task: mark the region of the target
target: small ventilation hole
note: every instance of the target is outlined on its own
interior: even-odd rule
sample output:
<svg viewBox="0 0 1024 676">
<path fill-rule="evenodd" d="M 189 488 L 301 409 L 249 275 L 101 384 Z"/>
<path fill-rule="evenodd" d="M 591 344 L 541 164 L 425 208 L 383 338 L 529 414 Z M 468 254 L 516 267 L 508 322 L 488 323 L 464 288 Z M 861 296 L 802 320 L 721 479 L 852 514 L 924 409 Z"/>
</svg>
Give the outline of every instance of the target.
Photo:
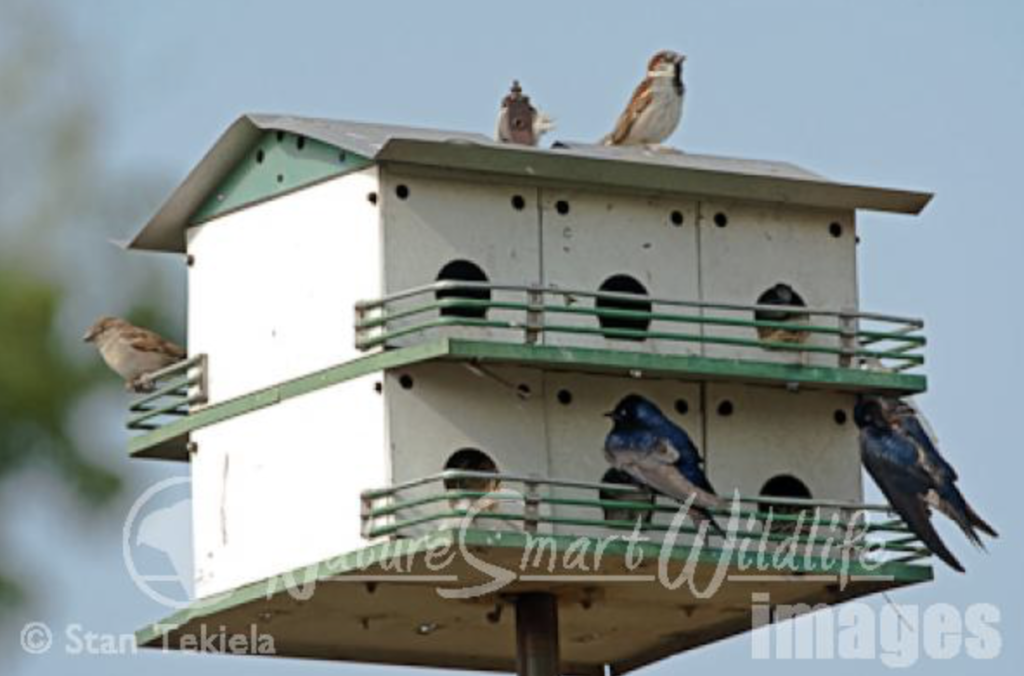
<svg viewBox="0 0 1024 676">
<path fill-rule="evenodd" d="M 670 219 L 672 224 L 678 227 L 682 225 L 684 221 L 683 213 L 679 210 L 675 210 L 671 212 Z"/>
<path fill-rule="evenodd" d="M 715 225 L 720 228 L 725 228 L 728 224 L 728 219 L 727 215 L 723 212 L 717 212 L 713 218 Z"/>
<path fill-rule="evenodd" d="M 726 417 L 731 416 L 734 412 L 734 404 L 729 400 L 724 400 L 717 406 L 717 411 L 720 416 Z"/>
<path fill-rule="evenodd" d="M 568 201 L 564 200 L 558 200 L 555 205 L 557 213 L 564 216 L 568 214 L 570 210 L 570 206 Z"/>
<path fill-rule="evenodd" d="M 511 204 L 514 209 L 520 211 L 524 209 L 526 204 L 525 199 L 522 195 L 514 195 L 511 199 Z"/>
<path fill-rule="evenodd" d="M 560 389 L 557 393 L 556 397 L 559 403 L 566 406 L 570 405 L 573 401 L 573 395 L 571 391 L 567 389 Z"/>
<path fill-rule="evenodd" d="M 408 374 L 402 374 L 399 378 L 399 383 L 402 389 L 408 390 L 412 389 L 414 385 L 414 381 L 412 376 Z"/>
</svg>

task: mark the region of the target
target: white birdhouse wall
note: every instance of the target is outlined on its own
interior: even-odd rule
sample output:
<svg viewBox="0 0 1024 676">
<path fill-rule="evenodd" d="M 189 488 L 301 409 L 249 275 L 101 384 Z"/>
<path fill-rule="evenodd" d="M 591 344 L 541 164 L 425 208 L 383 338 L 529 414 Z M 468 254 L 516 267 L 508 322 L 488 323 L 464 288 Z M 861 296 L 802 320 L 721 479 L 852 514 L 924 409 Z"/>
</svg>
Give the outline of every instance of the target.
<svg viewBox="0 0 1024 676">
<path fill-rule="evenodd" d="M 540 371 L 511 367 L 492 367 L 478 372 L 462 364 L 426 364 L 389 373 L 385 385 L 392 484 L 439 474 L 454 454 L 468 448 L 485 454 L 500 473 L 600 483 L 609 468 L 602 447 L 611 424 L 604 415 L 625 395 L 637 393 L 656 403 L 668 417 L 685 429 L 704 456 L 709 479 L 720 493 L 729 497 L 737 488 L 743 496 L 759 496 L 771 480 L 789 476 L 803 484 L 814 498 L 858 501 L 861 495 L 857 433 L 852 421 L 852 395 L 816 391 L 791 394 L 777 388 L 732 384 L 710 384 Z M 599 520 L 605 517 L 593 507 L 557 505 L 544 513 L 565 518 Z M 578 525 L 555 525 L 551 532 L 580 533 Z M 522 513 L 522 504 L 508 503 L 509 512 Z M 423 497 L 438 490 L 438 485 L 421 489 Z M 582 498 L 597 499 L 597 495 L 578 495 Z"/>
<path fill-rule="evenodd" d="M 852 417 L 854 395 L 820 391 L 788 392 L 775 388 L 752 385 L 710 383 L 706 386 L 705 433 L 708 473 L 717 490 L 722 491 L 738 488 L 743 495 L 758 495 L 770 479 L 782 475 L 794 477 L 806 486 L 815 499 L 860 500 L 862 496 L 858 436 Z"/>
<path fill-rule="evenodd" d="M 318 562 L 363 546 L 358 498 L 363 490 L 386 485 L 388 456 L 384 451 L 386 426 L 383 403 L 374 390 L 372 375 L 259 409 L 192 433 L 198 449 L 191 458 L 195 586 L 198 596 L 208 596 Z"/>
<path fill-rule="evenodd" d="M 543 278 L 546 286 L 597 293 L 605 284 L 607 290 L 623 291 L 633 285 L 650 297 L 696 301 L 699 297 L 698 249 L 696 233 L 697 207 L 695 201 L 660 199 L 596 192 L 544 190 L 542 194 Z M 569 345 L 670 354 L 700 354 L 700 343 L 652 339 L 634 340 L 596 335 L 550 332 L 544 336 L 544 344 Z M 584 315 L 552 314 L 548 322 L 569 326 L 597 328 L 601 325 L 596 317 Z M 657 320 L 650 323 L 648 330 L 699 333 L 699 325 L 671 324 Z M 556 305 L 579 304 L 588 307 L 594 306 L 590 298 L 568 299 L 552 296 L 548 301 Z"/>
<path fill-rule="evenodd" d="M 518 368 L 487 367 L 486 371 L 477 371 L 467 365 L 451 363 L 433 363 L 388 372 L 384 385 L 389 420 L 388 443 L 393 453 L 392 480 L 397 483 L 438 473 L 443 470 L 447 459 L 456 451 L 467 448 L 483 451 L 495 461 L 499 471 L 512 474 L 549 476 L 543 420 L 544 412 L 540 371 Z"/>
<path fill-rule="evenodd" d="M 855 254 L 856 241 L 853 214 L 782 206 L 761 206 L 707 201 L 700 204 L 700 260 L 702 299 L 712 303 L 756 304 L 761 294 L 778 284 L 788 285 L 802 298 L 806 306 L 821 309 L 857 309 L 858 301 Z M 839 366 L 838 356 L 822 354 L 803 356 L 794 352 L 708 343 L 705 348 L 705 356 L 833 366 Z M 758 339 L 754 328 L 721 326 L 705 330 L 724 337 Z M 836 335 L 808 334 L 804 344 L 839 347 Z M 838 327 L 838 319 L 812 316 L 811 323 Z M 721 313 L 721 317 L 754 319 L 753 311 Z"/>
<path fill-rule="evenodd" d="M 731 203 L 545 187 L 541 188 L 402 174 L 387 170 L 379 196 L 384 226 L 384 275 L 386 292 L 392 294 L 436 282 L 451 263 L 469 263 L 488 282 L 522 286 L 534 285 L 586 292 L 635 290 L 646 296 L 671 300 L 750 305 L 777 284 L 787 285 L 811 308 L 837 310 L 858 308 L 853 212 L 748 203 Z M 546 311 L 544 324 L 569 328 L 544 332 L 543 344 L 834 366 L 839 366 L 838 356 L 718 343 L 654 338 L 635 340 L 601 332 L 608 327 L 647 330 L 653 333 L 754 340 L 760 336 L 755 328 L 657 319 L 644 326 L 582 314 Z M 429 334 L 523 342 L 525 333 L 519 328 L 447 326 Z M 754 320 L 754 311 L 655 306 L 654 311 L 735 320 Z M 526 324 L 526 312 L 493 308 L 473 319 Z M 434 312 L 391 321 L 392 332 L 430 317 L 459 323 L 458 314 Z M 595 306 L 589 297 L 547 295 L 547 304 L 577 309 Z M 807 333 L 800 342 L 809 346 L 839 348 L 841 339 L 835 334 Z M 392 314 L 433 300 L 422 296 L 392 304 Z M 490 300 L 527 301 L 523 292 L 494 291 Z M 811 324 L 839 328 L 838 317 L 811 316 Z M 421 333 L 392 339 L 391 346 L 405 346 L 423 338 Z M 580 328 L 592 329 L 594 333 L 575 332 Z"/>
<path fill-rule="evenodd" d="M 387 295 L 433 283 L 442 277 L 465 279 L 464 273 L 476 269 L 492 284 L 535 285 L 540 284 L 540 228 L 537 213 L 537 188 L 492 185 L 431 178 L 386 171 L 379 198 L 384 226 L 384 285 Z M 448 327 L 431 334 L 482 339 L 520 340 L 523 336 L 508 331 L 480 328 Z M 485 319 L 522 321 L 521 313 L 491 309 Z M 391 341 L 392 346 L 401 346 L 420 339 L 415 335 Z M 408 301 L 413 305 L 423 305 L 427 300 L 421 297 Z M 399 312 L 409 305 L 399 303 L 392 308 Z M 404 324 L 395 321 L 391 329 L 401 329 Z M 523 301 L 521 293 L 514 300 Z M 501 300 L 496 293 L 492 300 Z"/>
<path fill-rule="evenodd" d="M 856 308 L 857 300 L 853 214 L 518 186 L 409 175 L 369 168 L 224 216 L 189 231 L 190 352 L 209 354 L 211 402 L 221 401 L 350 360 L 360 354 L 353 346 L 352 307 L 362 299 L 392 294 L 435 282 L 448 264 L 461 261 L 477 266 L 491 283 L 596 291 L 612 276 L 628 276 L 641 284 L 649 297 L 749 304 L 775 284 L 786 283 L 811 307 Z M 419 364 L 337 386 L 195 432 L 200 449 L 194 456 L 197 591 L 209 594 L 305 564 L 358 545 L 358 496 L 363 490 L 437 474 L 456 450 L 477 449 L 491 457 L 500 472 L 595 482 L 608 470 L 601 447 L 610 424 L 602 415 L 627 393 L 644 394 L 687 430 L 706 457 L 709 477 L 719 492 L 756 495 L 773 476 L 793 475 L 819 498 L 860 499 L 861 492 L 851 396 L 818 391 L 790 394 L 779 388 L 606 376 L 445 362 Z M 661 340 L 633 341 L 590 335 L 550 333 L 542 341 L 551 345 L 793 362 L 791 355 L 762 349 Z M 521 332 L 488 328 L 446 328 L 447 335 L 522 343 Z M 547 322 L 600 328 L 595 316 L 548 315 Z M 650 330 L 700 333 L 701 327 L 654 322 Z M 716 333 L 754 339 L 754 329 L 721 327 Z M 522 313 L 492 309 L 487 319 L 523 320 Z M 566 505 L 558 515 L 601 518 Z M 392 345 L 410 345 L 424 336 L 406 335 Z M 810 362 L 836 365 L 835 357 L 825 355 Z M 383 396 L 373 391 L 372 380 L 382 379 Z"/>
<path fill-rule="evenodd" d="M 188 332 L 190 354 L 209 354 L 209 398 L 213 404 L 353 359 L 360 354 L 353 345 L 352 309 L 357 300 L 375 297 L 380 293 L 379 215 L 365 196 L 377 189 L 377 169 L 370 168 L 222 216 L 188 230 L 189 276 Z"/>
<path fill-rule="evenodd" d="M 387 444 L 391 457 L 391 484 L 432 476 L 445 470 L 456 453 L 481 453 L 494 464 L 492 471 L 523 476 L 551 477 L 545 432 L 542 373 L 538 370 L 509 367 L 487 367 L 483 370 L 459 363 L 429 363 L 388 372 L 384 382 L 384 392 L 388 418 Z M 522 504 L 517 501 L 499 502 L 490 510 L 522 514 Z M 411 497 L 436 494 L 440 486 L 432 485 L 406 494 Z M 479 467 L 454 466 L 458 469 L 477 471 Z M 495 490 L 462 485 L 467 490 Z M 487 527 L 495 527 L 495 522 L 488 522 Z"/>
</svg>

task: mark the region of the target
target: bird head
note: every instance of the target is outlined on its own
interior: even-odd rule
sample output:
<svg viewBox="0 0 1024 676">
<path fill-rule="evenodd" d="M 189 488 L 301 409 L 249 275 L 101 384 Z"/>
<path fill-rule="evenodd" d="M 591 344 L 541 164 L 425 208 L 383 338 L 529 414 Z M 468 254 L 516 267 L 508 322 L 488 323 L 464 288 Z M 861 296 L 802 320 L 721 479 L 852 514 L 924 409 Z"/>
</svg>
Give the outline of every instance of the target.
<svg viewBox="0 0 1024 676">
<path fill-rule="evenodd" d="M 504 97 L 501 103 L 495 137 L 500 142 L 534 146 L 538 144 L 542 135 L 554 129 L 554 121 L 551 117 L 535 108 L 531 103 L 529 96 L 525 95 L 518 81 L 513 81 L 509 94 Z"/>
<path fill-rule="evenodd" d="M 87 331 L 83 337 L 83 342 L 95 342 L 109 331 L 124 326 L 126 322 L 118 318 L 109 316 L 105 316 L 98 319 Z"/>
<path fill-rule="evenodd" d="M 634 428 L 658 425 L 666 420 L 658 407 L 652 402 L 637 394 L 630 394 L 621 400 L 614 409 L 605 415 L 613 420 L 616 427 Z"/>
<path fill-rule="evenodd" d="M 889 421 L 886 403 L 881 397 L 860 395 L 856 401 L 853 414 L 855 423 L 859 429 L 870 427 L 883 428 L 889 425 Z"/>
<path fill-rule="evenodd" d="M 656 77 L 660 76 L 673 77 L 678 77 L 681 73 L 682 66 L 686 57 L 676 52 L 669 50 L 663 50 L 652 56 L 648 64 L 648 75 Z"/>
<path fill-rule="evenodd" d="M 803 302 L 798 301 L 797 296 L 792 287 L 787 284 L 782 283 L 778 283 L 769 291 L 769 304 L 788 305 L 801 305 Z"/>
</svg>

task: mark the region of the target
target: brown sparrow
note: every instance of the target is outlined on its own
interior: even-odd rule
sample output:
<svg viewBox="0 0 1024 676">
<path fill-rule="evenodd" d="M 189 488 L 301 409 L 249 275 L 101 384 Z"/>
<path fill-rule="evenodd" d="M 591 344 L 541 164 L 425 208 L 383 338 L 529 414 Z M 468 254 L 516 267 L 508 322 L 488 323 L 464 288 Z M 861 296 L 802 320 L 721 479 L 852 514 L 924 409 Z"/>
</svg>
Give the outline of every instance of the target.
<svg viewBox="0 0 1024 676">
<path fill-rule="evenodd" d="M 554 129 L 554 122 L 549 116 L 535 108 L 530 102 L 529 97 L 522 94 L 522 90 L 518 81 L 513 81 L 510 92 L 502 101 L 498 119 L 495 137 L 499 142 L 534 146 L 538 144 L 542 135 Z"/>
<path fill-rule="evenodd" d="M 762 295 L 757 301 L 758 305 L 767 305 L 783 307 L 799 307 L 804 305 L 803 301 L 789 285 L 778 283 Z M 807 331 L 761 326 L 757 326 L 757 332 L 760 340 L 767 342 L 777 342 L 799 344 L 804 343 L 810 335 Z M 777 311 L 764 309 L 755 311 L 755 320 L 794 324 L 807 323 L 808 315 L 804 313 L 786 311 L 781 309 Z"/>
<path fill-rule="evenodd" d="M 122 319 L 114 317 L 102 317 L 93 324 L 83 337 L 83 341 L 95 343 L 106 364 L 126 381 L 125 386 L 129 391 L 140 392 L 152 391 L 154 384 L 147 378 L 148 374 L 182 360 L 186 357 L 186 351 L 181 347 L 144 328 L 137 327 Z"/>
<path fill-rule="evenodd" d="M 620 117 L 613 132 L 602 139 L 603 144 L 613 146 L 644 145 L 658 145 L 665 141 L 675 130 L 680 122 L 685 88 L 681 78 L 684 56 L 675 52 L 666 50 L 657 53 L 650 59 L 646 76 L 634 92 L 625 110 Z"/>
</svg>

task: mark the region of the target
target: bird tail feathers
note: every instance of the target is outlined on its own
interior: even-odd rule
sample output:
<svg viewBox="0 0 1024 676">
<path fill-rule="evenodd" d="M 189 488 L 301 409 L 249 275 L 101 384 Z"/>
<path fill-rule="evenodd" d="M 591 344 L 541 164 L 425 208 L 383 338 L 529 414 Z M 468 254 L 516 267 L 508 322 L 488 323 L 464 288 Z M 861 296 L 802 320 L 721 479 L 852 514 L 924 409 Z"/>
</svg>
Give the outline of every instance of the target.
<svg viewBox="0 0 1024 676">
<path fill-rule="evenodd" d="M 983 519 L 969 504 L 965 503 L 966 515 L 970 525 L 976 528 L 992 538 L 998 538 L 999 536 L 996 530 Z"/>
</svg>

